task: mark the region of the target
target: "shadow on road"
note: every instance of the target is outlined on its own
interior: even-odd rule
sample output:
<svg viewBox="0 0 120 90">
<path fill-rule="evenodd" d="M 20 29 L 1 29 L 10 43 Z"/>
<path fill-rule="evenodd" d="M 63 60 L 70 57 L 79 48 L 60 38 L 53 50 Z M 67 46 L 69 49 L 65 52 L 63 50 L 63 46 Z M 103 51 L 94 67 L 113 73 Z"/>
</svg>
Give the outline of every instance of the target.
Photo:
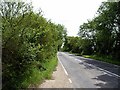
<svg viewBox="0 0 120 90">
<path fill-rule="evenodd" d="M 85 58 L 81 56 L 77 56 L 73 54 L 65 53 L 68 55 L 83 61 L 85 64 L 86 62 L 86 67 L 89 69 L 94 69 L 92 67 L 87 65 L 87 64 L 91 65 L 90 64 L 95 66 L 96 67 L 97 67 L 107 70 L 120 76 L 120 66 L 115 65 L 107 63 L 100 61 L 88 58 Z M 81 62 L 80 64 L 82 64 Z"/>
<path fill-rule="evenodd" d="M 94 60 L 86 60 L 84 61 L 85 63 L 90 65 L 90 64 L 95 66 L 96 67 L 103 68 L 101 69 L 107 70 L 118 75 L 120 75 L 120 67 L 119 66 L 115 66 L 111 64 L 99 62 Z"/>
<path fill-rule="evenodd" d="M 82 62 L 78 63 L 85 66 L 84 70 L 85 69 L 95 69 L 95 68 L 89 65 Z"/>
<path fill-rule="evenodd" d="M 62 59 L 63 57 L 64 59 L 63 58 L 64 65 L 65 63 L 69 71 L 69 73 L 73 78 L 74 76 L 73 81 L 74 79 L 76 83 L 77 81 L 76 86 L 77 84 L 79 88 L 79 83 L 81 83 L 81 82 L 86 84 L 86 86 L 92 86 L 93 84 L 93 87 L 108 88 L 120 88 L 120 78 L 118 73 L 119 73 L 120 66 L 113 65 L 108 63 L 101 62 L 96 60 L 91 59 L 82 57 L 80 56 L 76 56 L 72 54 L 66 53 L 61 53 L 64 55 L 60 55 Z"/>
<path fill-rule="evenodd" d="M 108 74 L 104 74 L 104 75 L 97 76 L 97 78 L 93 78 L 91 79 L 96 79 L 98 82 L 98 83 L 94 85 L 99 86 L 102 88 L 120 88 L 120 78 L 115 77 L 107 75 Z M 103 82 L 101 82 L 101 81 L 102 81 Z M 99 81 L 100 81 L 100 82 L 99 82 Z"/>
<path fill-rule="evenodd" d="M 98 82 L 94 85 L 101 87 L 99 88 L 120 88 L 120 78 L 115 76 L 112 76 L 111 74 L 111 76 L 107 74 L 105 74 L 97 76 L 97 78 L 91 78 L 97 81 Z M 99 63 L 98 62 L 94 62 L 93 60 L 93 62 L 89 60 L 86 60 L 83 62 L 78 63 L 85 66 L 84 69 L 90 69 L 88 70 L 92 69 L 96 69 L 100 71 L 104 71 L 102 70 L 101 70 L 98 68 L 97 67 L 103 68 L 109 70 L 110 69 L 114 71 L 112 72 L 116 72 L 118 75 L 119 71 L 120 68 L 116 67 L 112 67 L 111 65 L 104 65 L 106 66 L 102 65 L 98 65 L 102 63 L 97 64 Z M 93 66 L 94 64 L 94 68 Z"/>
<path fill-rule="evenodd" d="M 99 86 L 101 88 L 120 88 L 120 78 L 118 77 L 112 76 L 111 74 L 111 76 L 107 74 L 105 74 L 97 76 L 97 78 L 91 78 L 97 81 L 96 85 L 95 83 L 94 85 Z M 88 70 L 92 69 L 96 69 L 100 71 L 104 71 L 102 70 L 101 70 L 96 67 L 96 68 L 90 65 L 92 64 L 90 63 L 86 61 L 85 60 L 85 64 L 84 62 L 78 64 L 84 65 L 86 67 L 83 69 L 90 69 Z"/>
</svg>

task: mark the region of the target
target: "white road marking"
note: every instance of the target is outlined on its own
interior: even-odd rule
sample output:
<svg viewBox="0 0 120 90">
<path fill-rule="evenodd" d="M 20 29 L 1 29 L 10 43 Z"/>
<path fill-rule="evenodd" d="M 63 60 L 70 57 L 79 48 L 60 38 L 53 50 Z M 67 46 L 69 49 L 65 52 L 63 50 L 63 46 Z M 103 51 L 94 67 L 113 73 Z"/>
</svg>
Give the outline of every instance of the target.
<svg viewBox="0 0 120 90">
<path fill-rule="evenodd" d="M 104 72 L 104 74 L 106 74 L 110 76 L 115 76 L 120 78 L 120 76 L 116 74 L 106 70 L 98 67 L 91 64 L 84 63 L 86 64 L 93 67 L 98 69 Z M 58 59 L 62 66 L 66 74 L 67 76 L 68 74 L 63 65 L 59 59 L 58 57 Z M 73 59 L 80 62 L 82 62 L 82 61 L 71 56 L 71 58 L 75 58 Z M 64 55 L 68 56 L 69 58 L 69 56 L 64 53 Z M 69 78 L 69 82 L 73 82 L 70 80 Z M 97 78 L 97 77 L 96 76 L 96 78 Z M 104 81 L 104 83 L 105 83 L 105 82 Z"/>
<path fill-rule="evenodd" d="M 112 76 L 111 74 L 107 74 L 107 75 Z"/>
<path fill-rule="evenodd" d="M 63 65 L 58 56 L 57 57 L 60 63 L 63 68 L 66 75 L 68 76 L 68 74 L 66 70 Z M 70 78 L 68 79 L 70 83 L 72 83 L 71 79 Z"/>
<path fill-rule="evenodd" d="M 92 64 L 89 64 L 89 66 L 92 66 Z"/>
<path fill-rule="evenodd" d="M 115 76 L 120 78 L 120 76 L 116 74 L 106 70 L 95 66 L 91 64 L 86 64 L 95 68 L 99 68 L 97 69 L 104 71 L 104 74 L 106 74 L 110 76 Z M 75 58 L 76 61 L 82 62 L 83 61 Z"/>
<path fill-rule="evenodd" d="M 78 59 L 74 59 L 77 61 L 82 62 L 82 61 Z"/>
<path fill-rule="evenodd" d="M 62 63 L 58 57 L 57 57 L 60 63 L 63 68 L 66 75 L 68 75 L 68 74 Z"/>
<path fill-rule="evenodd" d="M 106 82 L 98 80 L 96 80 L 97 85 L 99 83 L 106 84 Z"/>
<path fill-rule="evenodd" d="M 120 78 L 120 76 L 114 73 L 108 71 L 104 69 L 98 67 L 99 69 L 104 71 L 109 75 L 113 75 Z"/>
<path fill-rule="evenodd" d="M 97 79 L 99 77 L 94 77 Z"/>
<path fill-rule="evenodd" d="M 104 72 L 102 73 L 106 74 L 108 73 Z"/>
<path fill-rule="evenodd" d="M 99 70 L 105 71 L 104 72 L 104 74 L 108 74 L 109 76 L 113 76 L 113 75 L 120 78 L 120 76 L 116 74 L 106 70 L 95 66 L 90 64 L 87 65 L 100 69 Z"/>
<path fill-rule="evenodd" d="M 71 79 L 69 77 L 69 82 L 72 83 Z"/>
<path fill-rule="evenodd" d="M 99 69 L 100 70 L 104 71 L 104 73 L 110 75 L 108 76 L 113 76 L 113 75 L 120 78 L 120 76 L 116 74 L 106 70 L 95 66 L 91 64 L 88 64 L 88 65 Z M 78 62 L 83 62 L 80 60 L 75 58 L 75 60 L 80 61 Z M 116 66 L 118 65 L 113 65 Z M 106 63 L 105 61 L 104 63 Z M 88 59 L 89 59 L 89 58 L 88 57 Z"/>
</svg>

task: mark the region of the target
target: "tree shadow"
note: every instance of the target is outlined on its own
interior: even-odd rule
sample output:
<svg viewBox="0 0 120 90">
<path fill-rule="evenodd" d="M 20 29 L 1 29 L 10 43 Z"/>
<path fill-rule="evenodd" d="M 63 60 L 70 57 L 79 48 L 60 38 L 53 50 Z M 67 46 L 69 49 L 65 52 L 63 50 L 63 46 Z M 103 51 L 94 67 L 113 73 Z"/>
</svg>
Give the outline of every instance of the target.
<svg viewBox="0 0 120 90">
<path fill-rule="evenodd" d="M 108 73 L 106 74 L 105 74 L 97 76 L 97 78 L 91 78 L 94 79 L 97 81 L 98 81 L 95 85 L 100 87 L 101 88 L 120 88 L 120 78 L 115 76 Z M 93 69 L 94 69 L 105 72 L 104 70 L 99 69 L 97 65 L 93 65 L 96 67 L 93 67 L 92 63 L 90 63 L 86 61 L 78 63 L 85 66 L 84 69 L 90 69 L 88 70 Z M 112 68 L 111 66 L 110 68 Z M 114 70 L 114 69 L 113 68 L 113 70 Z"/>
<path fill-rule="evenodd" d="M 84 70 L 85 69 L 96 69 L 94 67 L 83 62 L 78 63 L 85 66 Z"/>
<path fill-rule="evenodd" d="M 105 70 L 107 70 L 118 75 L 120 75 L 120 66 L 115 65 L 107 63 L 106 63 L 99 61 L 87 58 L 81 57 L 76 57 L 76 58 L 81 60 L 85 63 L 88 64 L 89 65 L 85 65 L 85 64 L 84 65 L 88 67 L 88 69 L 91 68 L 92 70 L 91 66 L 88 66 L 91 65 L 96 66 L 93 68 L 98 67 L 101 68 Z M 84 63 L 80 63 L 81 64 L 82 64 Z M 98 68 L 96 68 L 96 69 L 97 69 Z"/>
<path fill-rule="evenodd" d="M 104 75 L 97 76 L 97 78 L 93 78 L 91 79 L 96 79 L 98 82 L 97 84 L 94 85 L 101 87 L 99 88 L 120 88 L 120 78 L 115 77 L 107 75 L 108 74 L 104 74 Z M 102 81 L 103 82 L 101 82 L 101 81 Z M 100 81 L 100 82 L 99 82 L 99 81 Z"/>
</svg>

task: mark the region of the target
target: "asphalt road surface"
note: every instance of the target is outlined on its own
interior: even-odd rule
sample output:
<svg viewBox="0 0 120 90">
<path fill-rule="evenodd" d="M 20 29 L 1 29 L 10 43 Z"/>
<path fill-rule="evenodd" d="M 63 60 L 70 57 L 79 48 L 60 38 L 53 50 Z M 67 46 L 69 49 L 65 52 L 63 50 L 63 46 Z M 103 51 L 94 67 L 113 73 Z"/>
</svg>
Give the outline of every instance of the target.
<svg viewBox="0 0 120 90">
<path fill-rule="evenodd" d="M 70 54 L 67 52 L 58 52 L 58 56 L 59 60 L 61 63 L 64 69 L 66 74 L 68 74 L 68 76 L 71 80 L 71 82 L 73 86 L 73 88 L 120 88 L 120 67 L 116 65 L 110 64 L 95 60 L 87 58 L 84 58 L 80 56 L 75 56 L 74 54 Z"/>
</svg>

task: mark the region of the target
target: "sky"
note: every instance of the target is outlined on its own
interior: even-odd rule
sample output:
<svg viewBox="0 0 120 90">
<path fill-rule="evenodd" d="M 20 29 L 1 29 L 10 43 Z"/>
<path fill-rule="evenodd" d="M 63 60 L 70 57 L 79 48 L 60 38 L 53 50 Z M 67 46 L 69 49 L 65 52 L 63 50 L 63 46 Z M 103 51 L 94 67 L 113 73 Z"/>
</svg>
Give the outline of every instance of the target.
<svg viewBox="0 0 120 90">
<path fill-rule="evenodd" d="M 101 2 L 107 1 L 105 0 L 31 0 L 35 11 L 36 11 L 40 8 L 42 9 L 44 17 L 48 19 L 49 21 L 49 19 L 53 22 L 57 24 L 61 24 L 65 26 L 66 29 L 67 27 L 67 32 L 68 36 L 76 36 L 79 30 L 79 26 L 86 22 L 88 21 L 86 20 L 91 20 L 95 15 L 98 9 L 101 4 Z"/>
</svg>

